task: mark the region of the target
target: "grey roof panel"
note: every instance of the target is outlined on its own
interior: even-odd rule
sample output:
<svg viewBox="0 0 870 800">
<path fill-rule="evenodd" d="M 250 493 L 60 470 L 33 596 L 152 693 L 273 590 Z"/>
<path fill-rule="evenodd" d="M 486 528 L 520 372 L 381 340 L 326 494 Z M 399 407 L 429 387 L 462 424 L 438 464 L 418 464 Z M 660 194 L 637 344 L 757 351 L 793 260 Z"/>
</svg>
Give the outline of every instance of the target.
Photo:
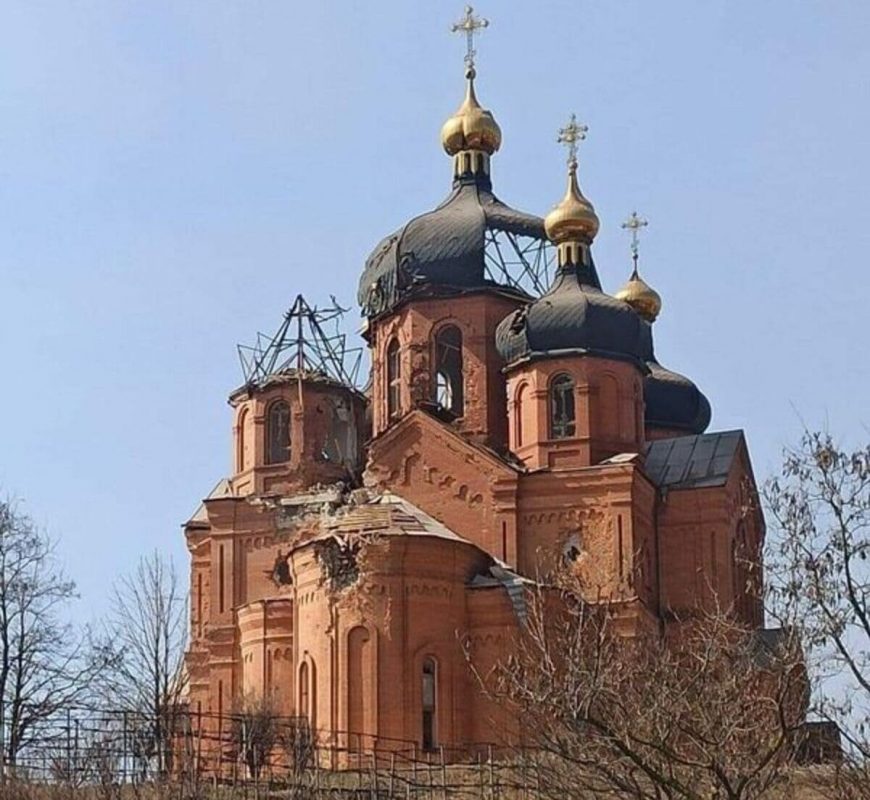
<svg viewBox="0 0 870 800">
<path fill-rule="evenodd" d="M 743 437 L 741 430 L 688 436 L 671 439 L 654 440 L 647 445 L 644 469 L 651 480 L 661 488 L 673 489 L 721 486 L 726 482 Z"/>
</svg>

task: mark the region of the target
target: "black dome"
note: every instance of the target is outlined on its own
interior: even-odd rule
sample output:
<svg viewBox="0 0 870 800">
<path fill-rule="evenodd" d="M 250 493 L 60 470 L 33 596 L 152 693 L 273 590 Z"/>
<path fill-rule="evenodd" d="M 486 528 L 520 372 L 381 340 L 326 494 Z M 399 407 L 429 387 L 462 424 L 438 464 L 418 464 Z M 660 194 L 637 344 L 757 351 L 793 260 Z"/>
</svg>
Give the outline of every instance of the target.
<svg viewBox="0 0 870 800">
<path fill-rule="evenodd" d="M 628 304 L 602 292 L 595 268 L 590 259 L 589 265 L 561 267 L 549 292 L 527 306 L 510 315 L 499 324 L 496 334 L 497 349 L 508 364 L 524 358 L 560 355 L 566 352 L 585 352 L 604 357 L 630 360 L 643 363 L 643 322 Z"/>
<path fill-rule="evenodd" d="M 542 239 L 546 239 L 542 218 L 512 209 L 494 196 L 488 178 L 456 180 L 452 192 L 436 209 L 414 218 L 397 231 L 381 241 L 368 258 L 359 285 L 358 300 L 365 315 L 375 316 L 392 308 L 408 289 L 423 284 L 460 288 L 481 288 L 499 285 L 486 278 L 484 249 L 487 231 L 504 231 L 514 234 Z"/>
<path fill-rule="evenodd" d="M 650 370 L 644 380 L 645 420 L 647 426 L 696 434 L 704 433 L 711 420 L 711 407 L 707 398 L 689 378 L 663 367 L 656 359 L 653 347 L 651 324 L 643 322 L 646 332 L 644 340 L 644 360 Z"/>
</svg>

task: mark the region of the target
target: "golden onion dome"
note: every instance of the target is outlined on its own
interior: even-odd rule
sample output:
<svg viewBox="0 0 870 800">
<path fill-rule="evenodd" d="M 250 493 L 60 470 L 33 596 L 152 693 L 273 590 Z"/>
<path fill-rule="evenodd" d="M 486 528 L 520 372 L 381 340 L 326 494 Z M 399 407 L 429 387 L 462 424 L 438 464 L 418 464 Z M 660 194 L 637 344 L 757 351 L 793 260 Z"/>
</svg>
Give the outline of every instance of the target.
<svg viewBox="0 0 870 800">
<path fill-rule="evenodd" d="M 577 164 L 573 159 L 569 166 L 568 184 L 565 196 L 547 215 L 544 220 L 545 229 L 548 237 L 556 244 L 569 241 L 580 241 L 591 243 L 598 231 L 600 223 L 593 206 L 583 195 L 579 188 L 577 177 Z"/>
<path fill-rule="evenodd" d="M 464 150 L 476 150 L 485 152 L 490 155 L 497 151 L 501 144 L 501 130 L 491 112 L 482 108 L 475 95 L 474 85 L 475 71 L 472 67 L 466 71 L 467 87 L 465 99 L 455 114 L 444 123 L 441 132 L 441 143 L 448 155 L 453 155 Z"/>
<path fill-rule="evenodd" d="M 662 306 L 661 296 L 640 277 L 635 267 L 627 283 L 614 294 L 616 298 L 625 302 L 629 305 L 644 319 L 651 323 L 655 321 L 661 310 Z"/>
</svg>

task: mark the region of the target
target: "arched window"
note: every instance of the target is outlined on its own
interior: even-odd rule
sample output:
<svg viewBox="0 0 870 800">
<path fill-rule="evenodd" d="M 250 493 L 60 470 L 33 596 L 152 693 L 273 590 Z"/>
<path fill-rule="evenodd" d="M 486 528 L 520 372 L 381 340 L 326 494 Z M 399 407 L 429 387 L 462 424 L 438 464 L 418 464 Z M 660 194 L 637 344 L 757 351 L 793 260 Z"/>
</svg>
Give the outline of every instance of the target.
<svg viewBox="0 0 870 800">
<path fill-rule="evenodd" d="M 400 350 L 398 340 L 394 338 L 390 342 L 387 348 L 386 358 L 387 364 L 387 413 L 389 421 L 395 419 L 401 414 L 401 367 Z"/>
<path fill-rule="evenodd" d="M 550 438 L 555 439 L 570 438 L 574 436 L 576 431 L 574 385 L 573 379 L 564 372 L 554 377 L 550 385 Z"/>
<path fill-rule="evenodd" d="M 307 662 L 303 661 L 299 669 L 299 703 L 297 711 L 299 715 L 309 717 L 310 703 L 309 669 Z"/>
<path fill-rule="evenodd" d="M 310 657 L 305 658 L 299 668 L 299 703 L 296 714 L 306 717 L 309 727 L 312 731 L 316 730 L 317 720 L 317 680 L 316 665 Z"/>
<path fill-rule="evenodd" d="M 464 410 L 463 379 L 462 333 L 456 326 L 450 325 L 440 329 L 435 338 L 435 388 L 435 401 L 442 408 L 458 416 L 462 416 Z"/>
<path fill-rule="evenodd" d="M 282 463 L 290 460 L 291 450 L 290 425 L 290 407 L 285 401 L 280 400 L 271 404 L 268 410 L 266 435 L 267 439 L 266 464 L 272 464 Z"/>
<path fill-rule="evenodd" d="M 515 396 L 514 419 L 514 443 L 517 448 L 523 446 L 525 433 L 524 426 L 524 415 L 526 412 L 525 406 L 529 402 L 528 393 L 528 384 L 523 384 L 518 389 Z"/>
<path fill-rule="evenodd" d="M 372 654 L 372 639 L 367 629 L 362 626 L 356 626 L 348 633 L 348 668 L 347 672 L 348 690 L 348 731 L 352 735 L 350 745 L 360 750 L 364 748 L 366 736 L 373 733 L 370 717 L 372 704 L 371 700 L 373 675 Z"/>
<path fill-rule="evenodd" d="M 428 657 L 423 661 L 422 672 L 422 746 L 424 750 L 434 750 L 437 745 L 435 720 L 437 693 L 437 671 L 434 659 Z"/>
<path fill-rule="evenodd" d="M 249 412 L 247 408 L 243 408 L 238 418 L 237 450 L 236 457 L 237 465 L 236 472 L 243 472 L 247 465 L 247 433 L 246 429 L 248 424 Z"/>
</svg>

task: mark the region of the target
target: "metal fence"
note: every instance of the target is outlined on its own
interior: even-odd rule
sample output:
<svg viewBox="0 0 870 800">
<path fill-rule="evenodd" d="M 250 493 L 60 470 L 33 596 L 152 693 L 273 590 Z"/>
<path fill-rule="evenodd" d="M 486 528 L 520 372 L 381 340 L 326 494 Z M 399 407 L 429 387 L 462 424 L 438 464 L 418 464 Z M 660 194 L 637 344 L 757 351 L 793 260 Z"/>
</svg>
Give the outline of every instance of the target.
<svg viewBox="0 0 870 800">
<path fill-rule="evenodd" d="M 24 798 L 56 797 L 49 792 L 63 786 L 67 797 L 119 798 L 152 796 L 185 798 L 222 797 L 264 798 L 271 795 L 290 798 L 413 798 L 419 800 L 458 798 L 530 798 L 538 796 L 539 772 L 537 762 L 526 753 L 509 752 L 487 743 L 446 745 L 423 751 L 415 742 L 348 732 L 313 731 L 304 718 L 274 716 L 263 711 L 223 715 L 182 711 L 153 715 L 83 708 L 74 708 L 43 722 L 31 734 L 25 747 L 5 765 L 3 780 L 7 797 L 11 787 L 32 789 Z"/>
</svg>

